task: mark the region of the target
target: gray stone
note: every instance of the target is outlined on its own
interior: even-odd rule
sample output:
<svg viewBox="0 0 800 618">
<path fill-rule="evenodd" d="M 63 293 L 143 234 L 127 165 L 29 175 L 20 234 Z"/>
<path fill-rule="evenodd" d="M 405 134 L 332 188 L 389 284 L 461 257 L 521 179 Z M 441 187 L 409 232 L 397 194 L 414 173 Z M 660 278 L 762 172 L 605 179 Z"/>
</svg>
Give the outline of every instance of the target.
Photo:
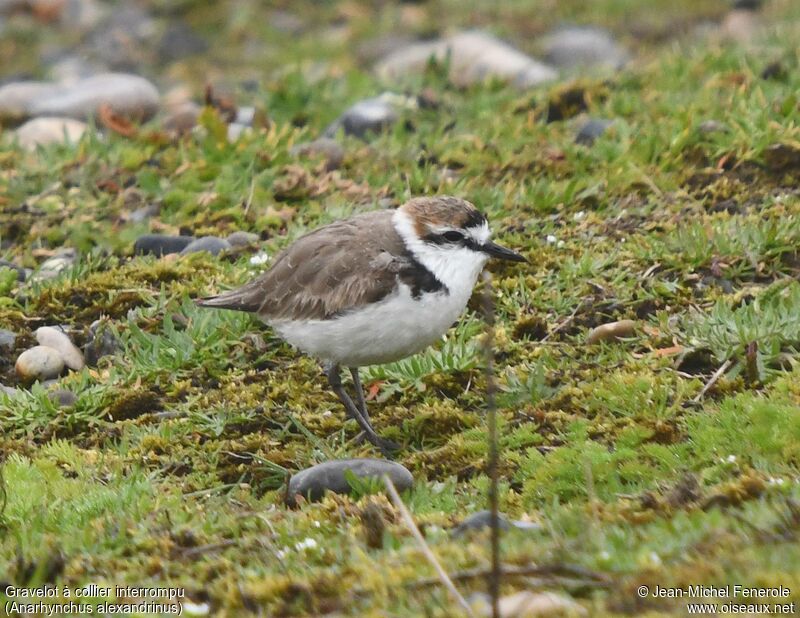
<svg viewBox="0 0 800 618">
<path fill-rule="evenodd" d="M 163 126 L 165 130 L 180 134 L 184 134 L 189 132 L 196 126 L 198 118 L 202 108 L 194 102 L 186 101 L 173 106 L 163 121 Z"/>
<path fill-rule="evenodd" d="M 244 231 L 236 231 L 227 236 L 226 241 L 233 247 L 247 247 L 256 243 L 259 242 L 260 238 L 257 234 Z"/>
<path fill-rule="evenodd" d="M 470 531 L 480 530 L 491 526 L 491 512 L 488 510 L 483 510 L 470 515 L 450 532 L 455 537 L 460 537 Z M 498 525 L 501 530 L 507 530 L 513 528 L 521 530 L 537 530 L 541 528 L 539 524 L 523 521 L 509 521 L 503 513 L 498 513 Z"/>
<path fill-rule="evenodd" d="M 200 252 L 207 252 L 213 255 L 217 255 L 223 251 L 230 250 L 232 246 L 227 240 L 214 236 L 204 236 L 193 241 L 184 248 L 179 254 L 184 255 Z"/>
<path fill-rule="evenodd" d="M 491 527 L 491 511 L 487 510 L 482 510 L 470 515 L 450 532 L 455 537 L 463 536 L 466 532 Z M 511 527 L 508 521 L 502 513 L 498 513 L 498 525 L 501 530 L 506 530 Z"/>
<path fill-rule="evenodd" d="M 140 76 L 120 73 L 104 73 L 80 80 L 72 84 L 56 84 L 44 82 L 16 82 L 0 87 L 0 119 L 20 119 L 43 116 L 66 117 L 82 120 L 96 117 L 101 106 L 107 104 L 114 113 L 139 120 L 146 120 L 154 115 L 159 105 L 159 94 L 154 85 Z"/>
<path fill-rule="evenodd" d="M 593 118 L 586 121 L 581 127 L 576 135 L 575 142 L 582 145 L 591 146 L 599 136 L 600 137 L 615 121 L 606 119 L 595 119 Z"/>
<path fill-rule="evenodd" d="M 33 279 L 38 281 L 51 279 L 59 275 L 58 274 L 74 265 L 78 256 L 77 251 L 73 248 L 65 248 L 57 251 L 56 254 L 46 260 L 40 265 L 38 270 L 34 275 Z"/>
<path fill-rule="evenodd" d="M 134 246 L 134 253 L 137 255 L 152 255 L 161 256 L 174 253 L 179 253 L 194 241 L 197 240 L 192 236 L 173 236 L 157 234 L 145 234 L 136 239 Z"/>
<path fill-rule="evenodd" d="M 331 171 L 339 168 L 344 160 L 345 154 L 344 148 L 336 141 L 330 138 L 322 137 L 310 142 L 299 143 L 293 146 L 290 150 L 291 155 L 297 157 L 319 157 L 325 160 L 327 170 Z"/>
<path fill-rule="evenodd" d="M 349 108 L 336 120 L 328 126 L 324 132 L 325 138 L 333 138 L 341 128 L 346 135 L 353 135 L 357 137 L 365 137 L 369 132 L 378 133 L 392 126 L 399 116 L 399 110 L 403 108 L 416 108 L 416 100 L 392 93 L 384 93 L 376 97 L 360 101 Z"/>
<path fill-rule="evenodd" d="M 97 366 L 99 359 L 105 356 L 113 356 L 120 348 L 120 342 L 110 327 L 108 319 L 102 318 L 94 321 L 90 326 L 87 340 L 84 347 L 84 353 L 85 361 L 91 366 Z"/>
<path fill-rule="evenodd" d="M 49 395 L 50 399 L 57 405 L 62 408 L 73 406 L 77 400 L 77 396 L 71 391 L 61 388 L 57 388 L 50 392 Z"/>
<path fill-rule="evenodd" d="M 130 223 L 141 223 L 160 213 L 160 205 L 155 203 L 152 204 L 149 204 L 139 208 L 127 215 L 126 221 Z"/>
<path fill-rule="evenodd" d="M 45 326 L 37 329 L 35 335 L 38 343 L 42 346 L 46 346 L 57 350 L 61 355 L 66 366 L 73 370 L 78 371 L 82 369 L 85 365 L 83 354 L 74 344 L 64 332 L 54 327 Z"/>
<path fill-rule="evenodd" d="M 77 143 L 86 131 L 89 125 L 81 121 L 69 118 L 49 117 L 40 117 L 29 120 L 17 129 L 14 134 L 19 145 L 28 150 L 34 151 L 37 147 L 57 143 Z"/>
<path fill-rule="evenodd" d="M 707 135 L 715 133 L 724 132 L 728 132 L 729 130 L 728 126 L 718 121 L 714 120 L 708 120 L 698 124 L 697 131 L 703 134 Z"/>
<path fill-rule="evenodd" d="M 5 395 L 9 397 L 14 397 L 20 393 L 18 389 L 4 385 L 0 384 L 0 395 Z"/>
<path fill-rule="evenodd" d="M 589 68 L 601 68 L 620 69 L 629 59 L 629 54 L 623 47 L 616 42 L 610 33 L 600 28 L 589 26 L 569 26 L 557 30 L 546 36 L 543 41 L 544 57 L 548 63 L 562 69 Z"/>
<path fill-rule="evenodd" d="M 244 106 L 237 109 L 235 121 L 236 123 L 250 127 L 252 126 L 255 118 L 256 111 L 254 107 L 248 106 Z"/>
<path fill-rule="evenodd" d="M 0 329 L 0 351 L 10 351 L 14 349 L 16 341 L 16 334 L 9 330 L 4 329 Z"/>
<path fill-rule="evenodd" d="M 227 127 L 227 139 L 229 142 L 233 142 L 237 141 L 242 134 L 250 130 L 250 127 L 244 125 L 237 122 L 231 122 Z"/>
<path fill-rule="evenodd" d="M 289 505 L 294 505 L 297 494 L 313 501 L 321 500 L 327 490 L 339 494 L 348 494 L 352 492 L 352 488 L 348 482 L 345 473 L 348 469 L 355 476 L 362 479 L 371 478 L 381 479 L 384 473 L 391 479 L 398 491 L 405 491 L 413 486 L 413 478 L 410 472 L 400 464 L 385 460 L 361 458 L 330 461 L 319 464 L 293 475 L 289 481 L 286 500 Z"/>
<path fill-rule="evenodd" d="M 24 351 L 18 358 L 15 365 L 16 372 L 20 379 L 27 383 L 36 380 L 44 380 L 56 377 L 61 374 L 64 368 L 64 361 L 58 350 L 45 346 L 39 345 Z"/>
<path fill-rule="evenodd" d="M 492 78 L 506 80 L 521 89 L 527 89 L 556 79 L 559 75 L 554 68 L 536 60 L 485 32 L 479 31 L 465 31 L 437 41 L 416 43 L 393 52 L 380 61 L 375 68 L 378 75 L 384 79 L 392 79 L 423 71 L 431 57 L 440 62 L 449 61 L 450 77 L 455 83 L 470 84 Z"/>
</svg>

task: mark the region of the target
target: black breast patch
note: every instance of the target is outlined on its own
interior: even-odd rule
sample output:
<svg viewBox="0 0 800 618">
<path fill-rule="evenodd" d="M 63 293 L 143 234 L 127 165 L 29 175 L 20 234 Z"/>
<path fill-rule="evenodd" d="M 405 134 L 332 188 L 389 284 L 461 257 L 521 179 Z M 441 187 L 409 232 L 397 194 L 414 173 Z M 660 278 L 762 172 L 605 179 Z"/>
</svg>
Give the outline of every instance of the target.
<svg viewBox="0 0 800 618">
<path fill-rule="evenodd" d="M 449 294 L 449 290 L 446 285 L 442 282 L 426 267 L 421 263 L 409 252 L 404 256 L 406 264 L 399 270 L 398 274 L 399 280 L 409 286 L 413 300 L 419 300 L 423 293 L 430 293 L 443 291 L 445 294 Z"/>
</svg>

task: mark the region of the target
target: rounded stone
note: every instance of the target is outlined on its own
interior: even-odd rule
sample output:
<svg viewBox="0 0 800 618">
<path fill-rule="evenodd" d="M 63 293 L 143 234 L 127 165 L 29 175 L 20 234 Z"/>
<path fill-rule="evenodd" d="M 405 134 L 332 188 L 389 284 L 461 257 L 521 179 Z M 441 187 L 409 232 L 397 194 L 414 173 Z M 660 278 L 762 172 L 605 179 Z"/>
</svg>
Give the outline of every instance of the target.
<svg viewBox="0 0 800 618">
<path fill-rule="evenodd" d="M 146 79 L 136 75 L 121 73 L 102 73 L 68 84 L 60 84 L 44 82 L 16 82 L 0 87 L 0 119 L 20 119 L 45 116 L 66 117 L 82 120 L 96 117 L 102 105 L 108 105 L 115 114 L 140 120 L 146 120 L 154 115 L 159 105 L 159 94 L 154 85 Z"/>
<path fill-rule="evenodd" d="M 60 250 L 54 255 L 43 262 L 34 276 L 34 280 L 46 280 L 54 278 L 63 271 L 73 266 L 77 260 L 78 254 L 74 248 L 66 248 Z"/>
<path fill-rule="evenodd" d="M 16 342 L 16 334 L 10 330 L 4 329 L 0 329 L 0 351 L 8 351 L 13 350 Z"/>
<path fill-rule="evenodd" d="M 259 242 L 260 238 L 257 234 L 244 231 L 236 231 L 227 236 L 226 240 L 232 247 L 246 247 Z"/>
<path fill-rule="evenodd" d="M 46 346 L 57 350 L 61 355 L 66 366 L 73 370 L 78 371 L 82 369 L 85 365 L 83 354 L 64 332 L 54 327 L 45 326 L 37 329 L 35 335 L 38 343 L 42 346 Z"/>
<path fill-rule="evenodd" d="M 325 462 L 306 469 L 292 476 L 289 482 L 286 499 L 287 504 L 294 506 L 297 494 L 313 501 L 321 500 L 327 490 L 339 494 L 350 494 L 353 490 L 347 479 L 347 470 L 360 479 L 381 479 L 385 473 L 394 484 L 398 491 L 405 491 L 413 486 L 413 475 L 401 464 L 385 460 L 364 458 L 357 458 Z"/>
<path fill-rule="evenodd" d="M 470 531 L 491 527 L 491 511 L 487 510 L 483 510 L 472 514 L 467 517 L 451 531 L 452 536 L 457 537 L 461 536 Z M 502 513 L 498 513 L 498 527 L 502 530 L 506 530 L 510 528 L 510 524 Z"/>
<path fill-rule="evenodd" d="M 527 89 L 558 78 L 558 73 L 554 68 L 536 60 L 486 32 L 478 30 L 457 32 L 449 37 L 429 42 L 419 42 L 396 50 L 378 62 L 375 68 L 377 74 L 386 81 L 424 70 L 432 57 L 439 61 L 448 63 L 451 80 L 459 84 L 472 84 L 493 77 L 511 82 L 519 89 Z"/>
<path fill-rule="evenodd" d="M 586 337 L 586 344 L 590 345 L 605 341 L 612 341 L 630 337 L 634 335 L 637 327 L 637 322 L 633 320 L 621 320 L 619 321 L 603 324 L 593 329 Z"/>
<path fill-rule="evenodd" d="M 17 396 L 20 392 L 18 389 L 1 384 L 0 385 L 0 395 L 5 395 L 9 397 L 13 397 Z"/>
<path fill-rule="evenodd" d="M 57 388 L 50 392 L 49 395 L 50 399 L 59 407 L 64 408 L 73 406 L 77 400 L 77 396 L 71 391 L 61 388 Z"/>
<path fill-rule="evenodd" d="M 586 121 L 581 127 L 576 135 L 575 142 L 582 145 L 591 146 L 597 138 L 601 136 L 614 122 L 613 120 L 592 118 Z"/>
<path fill-rule="evenodd" d="M 316 140 L 297 144 L 290 149 L 290 155 L 297 157 L 319 157 L 325 161 L 327 170 L 331 171 L 339 168 L 344 160 L 345 154 L 344 148 L 337 142 L 332 139 L 323 137 Z"/>
<path fill-rule="evenodd" d="M 589 26 L 570 26 L 561 28 L 545 37 L 543 44 L 545 60 L 553 66 L 564 69 L 599 67 L 614 69 L 621 68 L 629 58 L 628 52 L 616 42 L 610 33 L 600 28 Z"/>
<path fill-rule="evenodd" d="M 390 93 L 385 93 L 377 97 L 360 101 L 349 108 L 336 120 L 328 126 L 324 132 L 324 138 L 332 138 L 342 129 L 344 134 L 364 138 L 370 133 L 378 133 L 387 129 L 398 120 L 398 110 L 403 104 L 403 97 Z"/>
<path fill-rule="evenodd" d="M 204 236 L 193 241 L 180 251 L 181 255 L 185 255 L 193 253 L 203 252 L 207 252 L 215 256 L 223 251 L 231 250 L 232 246 L 227 240 L 214 236 Z"/>
<path fill-rule="evenodd" d="M 136 239 L 134 246 L 134 253 L 138 255 L 152 255 L 161 256 L 180 252 L 194 241 L 196 240 L 194 236 L 175 236 L 156 234 L 145 234 Z"/>
<path fill-rule="evenodd" d="M 65 365 L 62 357 L 58 350 L 42 345 L 38 345 L 23 352 L 18 358 L 15 365 L 16 372 L 20 379 L 27 383 L 36 380 L 44 380 L 56 377 L 61 374 Z"/>
<path fill-rule="evenodd" d="M 487 510 L 483 510 L 470 515 L 451 531 L 452 536 L 457 537 L 461 536 L 470 531 L 477 531 L 491 526 L 491 511 Z M 537 530 L 541 529 L 541 525 L 534 522 L 512 520 L 508 520 L 503 513 L 498 513 L 498 525 L 501 530 L 507 530 L 513 528 L 520 530 Z"/>
<path fill-rule="evenodd" d="M 56 143 L 63 143 L 72 144 L 78 142 L 89 126 L 81 121 L 69 118 L 49 117 L 40 117 L 27 121 L 15 131 L 15 136 L 20 146 L 28 150 L 35 150 L 37 146 L 44 146 Z"/>
</svg>

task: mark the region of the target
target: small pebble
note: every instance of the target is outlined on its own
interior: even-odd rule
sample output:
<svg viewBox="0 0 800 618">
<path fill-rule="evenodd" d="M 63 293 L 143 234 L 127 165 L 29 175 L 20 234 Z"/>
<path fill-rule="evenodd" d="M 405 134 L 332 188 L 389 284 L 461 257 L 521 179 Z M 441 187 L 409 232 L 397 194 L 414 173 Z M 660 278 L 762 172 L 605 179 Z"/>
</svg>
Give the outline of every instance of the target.
<svg viewBox="0 0 800 618">
<path fill-rule="evenodd" d="M 292 507 L 295 503 L 296 496 L 300 495 L 313 501 L 321 500 L 327 490 L 339 494 L 351 494 L 352 488 L 345 477 L 345 471 L 349 470 L 358 478 L 381 478 L 383 474 L 387 474 L 399 492 L 409 489 L 413 484 L 413 478 L 410 472 L 400 464 L 385 460 L 362 458 L 330 461 L 319 464 L 293 475 L 289 481 L 286 502 Z"/>
<path fill-rule="evenodd" d="M 58 276 L 58 274 L 74 265 L 78 256 L 77 252 L 73 247 L 60 250 L 54 255 L 43 262 L 34 276 L 34 280 L 47 280 Z"/>
<path fill-rule="evenodd" d="M 157 234 L 146 234 L 138 237 L 134 244 L 134 253 L 137 255 L 152 255 L 161 256 L 180 252 L 194 241 L 197 240 L 192 236 L 173 236 Z"/>
<path fill-rule="evenodd" d="M 470 515 L 451 531 L 452 536 L 457 537 L 461 536 L 470 531 L 491 527 L 491 512 L 488 510 L 483 510 Z M 503 513 L 498 513 L 499 517 L 499 527 L 503 530 L 514 528 L 521 530 L 538 530 L 542 528 L 538 523 L 515 520 L 508 520 Z"/>
<path fill-rule="evenodd" d="M 351 106 L 336 120 L 328 126 L 324 132 L 324 138 L 334 138 L 341 128 L 345 134 L 363 138 L 370 133 L 378 133 L 387 129 L 396 122 L 399 116 L 398 111 L 404 107 L 411 108 L 416 107 L 415 102 L 407 97 L 392 93 L 384 93 L 377 97 L 360 101 Z"/>
<path fill-rule="evenodd" d="M 591 146 L 610 126 L 614 124 L 614 120 L 592 118 L 582 125 L 577 134 L 575 139 L 575 143 L 587 146 Z"/>
<path fill-rule="evenodd" d="M 28 121 L 18 128 L 14 133 L 19 145 L 29 151 L 34 151 L 39 146 L 45 146 L 57 143 L 73 144 L 79 141 L 89 126 L 84 122 L 70 118 L 48 117 L 39 117 Z"/>
<path fill-rule="evenodd" d="M 182 135 L 190 132 L 196 125 L 202 108 L 194 102 L 186 101 L 174 107 L 168 114 L 162 123 L 165 130 Z"/>
<path fill-rule="evenodd" d="M 85 365 L 83 354 L 74 344 L 64 332 L 54 327 L 45 326 L 37 329 L 35 334 L 38 343 L 42 346 L 46 346 L 57 350 L 61 355 L 66 366 L 73 370 L 78 371 L 82 369 Z"/>
<path fill-rule="evenodd" d="M 25 382 L 30 382 L 36 380 L 44 380 L 56 377 L 61 374 L 64 368 L 64 361 L 60 353 L 56 350 L 46 346 L 38 345 L 23 352 L 18 358 L 15 365 L 15 369 L 18 376 Z"/>
<path fill-rule="evenodd" d="M 230 142 L 234 142 L 238 140 L 244 132 L 250 130 L 250 127 L 236 122 L 233 122 L 228 125 L 227 130 L 227 140 Z"/>
<path fill-rule="evenodd" d="M 450 72 L 450 78 L 453 82 L 463 85 L 482 82 L 493 77 L 511 82 L 519 89 L 527 89 L 558 78 L 558 72 L 553 68 L 523 53 L 489 33 L 478 30 L 470 30 L 455 33 L 449 37 L 431 41 L 418 42 L 395 50 L 378 62 L 375 68 L 377 74 L 385 80 L 395 80 L 399 77 L 424 71 L 432 57 L 442 63 L 447 62 Z"/>
<path fill-rule="evenodd" d="M 49 394 L 50 399 L 57 405 L 62 408 L 70 407 L 74 405 L 77 400 L 77 396 L 71 391 L 62 388 L 58 388 L 51 391 Z"/>
<path fill-rule="evenodd" d="M 0 395 L 5 395 L 9 397 L 14 397 L 20 393 L 18 389 L 4 385 L 0 384 Z"/>
<path fill-rule="evenodd" d="M 255 118 L 255 108 L 253 107 L 243 106 L 245 107 L 239 107 L 237 110 L 235 121 L 238 124 L 246 126 L 251 127 Z"/>
<path fill-rule="evenodd" d="M 146 221 L 152 217 L 158 215 L 160 211 L 160 205 L 154 203 L 138 208 L 126 216 L 125 219 L 128 223 L 141 223 Z"/>
<path fill-rule="evenodd" d="M 727 125 L 715 120 L 708 120 L 698 124 L 697 131 L 701 133 L 706 135 L 714 133 L 722 132 L 726 132 L 729 130 Z"/>
<path fill-rule="evenodd" d="M 9 330 L 4 329 L 0 329 L 0 351 L 10 351 L 14 348 L 16 340 L 16 334 Z"/>
<path fill-rule="evenodd" d="M 152 83 L 137 75 L 118 73 L 102 73 L 80 80 L 72 84 L 59 84 L 43 82 L 16 82 L 0 87 L 0 118 L 22 118 L 47 116 L 72 118 L 82 120 L 96 116 L 101 106 L 107 103 L 114 113 L 139 120 L 146 120 L 154 115 L 159 105 L 159 93 Z"/>
<path fill-rule="evenodd" d="M 326 170 L 331 171 L 339 168 L 344 160 L 345 154 L 344 148 L 337 142 L 329 138 L 324 137 L 311 141 L 297 144 L 290 149 L 290 155 L 297 157 L 319 157 L 325 160 L 326 164 Z"/>
<path fill-rule="evenodd" d="M 259 242 L 260 238 L 258 234 L 244 231 L 236 231 L 227 236 L 226 241 L 233 247 L 247 247 Z"/>
<path fill-rule="evenodd" d="M 633 320 L 621 320 L 619 321 L 603 324 L 593 329 L 586 337 L 586 344 L 590 345 L 605 341 L 611 341 L 630 337 L 634 335 L 638 324 Z"/>
<path fill-rule="evenodd" d="M 544 59 L 552 65 L 564 69 L 599 67 L 604 68 L 619 69 L 626 63 L 629 57 L 628 52 L 614 40 L 610 33 L 600 28 L 591 26 L 569 26 L 557 30 L 544 38 Z"/>
<path fill-rule="evenodd" d="M 182 255 L 201 252 L 207 252 L 213 255 L 217 255 L 232 248 L 231 244 L 227 240 L 214 236 L 205 236 L 196 239 L 186 246 L 180 253 Z"/>
</svg>

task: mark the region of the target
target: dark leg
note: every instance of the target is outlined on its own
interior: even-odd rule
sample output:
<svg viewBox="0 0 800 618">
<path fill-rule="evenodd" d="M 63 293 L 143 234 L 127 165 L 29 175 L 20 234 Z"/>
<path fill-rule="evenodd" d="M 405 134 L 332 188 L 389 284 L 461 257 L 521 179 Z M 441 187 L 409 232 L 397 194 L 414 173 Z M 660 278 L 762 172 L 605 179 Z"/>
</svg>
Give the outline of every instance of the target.
<svg viewBox="0 0 800 618">
<path fill-rule="evenodd" d="M 384 453 L 388 455 L 392 451 L 400 448 L 390 441 L 379 437 L 367 418 L 366 420 L 358 408 L 344 388 L 341 379 L 339 365 L 328 365 L 325 369 L 326 375 L 332 388 L 344 406 L 348 416 L 356 420 L 363 431 L 367 439 Z"/>
<path fill-rule="evenodd" d="M 365 420 L 370 421 L 369 413 L 368 412 L 363 389 L 360 379 L 357 367 L 351 367 L 349 368 L 355 388 L 356 398 L 356 402 Z"/>
</svg>

